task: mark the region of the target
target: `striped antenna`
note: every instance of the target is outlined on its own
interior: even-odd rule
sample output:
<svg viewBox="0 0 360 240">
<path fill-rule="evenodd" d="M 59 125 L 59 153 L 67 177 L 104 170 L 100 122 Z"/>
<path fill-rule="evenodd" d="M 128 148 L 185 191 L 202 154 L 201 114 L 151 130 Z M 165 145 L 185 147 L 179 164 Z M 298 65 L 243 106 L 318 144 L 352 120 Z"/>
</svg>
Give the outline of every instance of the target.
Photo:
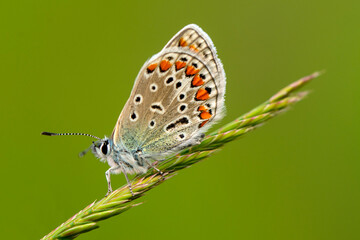
<svg viewBox="0 0 360 240">
<path fill-rule="evenodd" d="M 96 139 L 101 140 L 101 138 L 94 136 L 90 134 L 80 133 L 56 133 L 46 132 L 42 132 L 41 135 L 50 136 L 54 136 L 69 135 L 77 135 L 88 136 Z"/>
</svg>

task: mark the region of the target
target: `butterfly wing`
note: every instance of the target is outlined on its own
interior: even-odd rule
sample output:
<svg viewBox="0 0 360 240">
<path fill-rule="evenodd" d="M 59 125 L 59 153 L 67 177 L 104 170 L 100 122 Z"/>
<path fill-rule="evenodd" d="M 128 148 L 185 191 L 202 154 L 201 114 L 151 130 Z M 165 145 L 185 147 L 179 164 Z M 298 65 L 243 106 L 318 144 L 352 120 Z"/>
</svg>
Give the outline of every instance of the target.
<svg viewBox="0 0 360 240">
<path fill-rule="evenodd" d="M 208 35 L 196 25 L 192 24 L 185 27 L 171 39 L 161 52 L 155 55 L 143 65 L 137 77 L 131 94 L 120 115 L 112 135 L 114 143 L 121 145 L 130 151 L 141 150 L 144 156 L 151 157 L 161 156 L 176 151 L 182 147 L 196 144 L 199 138 L 214 122 L 222 117 L 224 109 L 225 75 L 221 62 L 217 57 L 215 48 Z"/>
</svg>

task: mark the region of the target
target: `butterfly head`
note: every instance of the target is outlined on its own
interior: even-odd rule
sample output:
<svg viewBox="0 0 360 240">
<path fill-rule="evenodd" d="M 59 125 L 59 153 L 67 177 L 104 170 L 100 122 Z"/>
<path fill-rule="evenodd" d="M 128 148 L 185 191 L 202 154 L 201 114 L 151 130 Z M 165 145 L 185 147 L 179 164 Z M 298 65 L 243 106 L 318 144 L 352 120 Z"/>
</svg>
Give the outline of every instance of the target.
<svg viewBox="0 0 360 240">
<path fill-rule="evenodd" d="M 111 155 L 112 151 L 112 144 L 113 146 L 112 140 L 106 137 L 103 139 L 101 139 L 93 143 L 90 148 L 91 148 L 92 152 L 95 156 L 103 161 L 106 161 L 109 156 Z"/>
</svg>

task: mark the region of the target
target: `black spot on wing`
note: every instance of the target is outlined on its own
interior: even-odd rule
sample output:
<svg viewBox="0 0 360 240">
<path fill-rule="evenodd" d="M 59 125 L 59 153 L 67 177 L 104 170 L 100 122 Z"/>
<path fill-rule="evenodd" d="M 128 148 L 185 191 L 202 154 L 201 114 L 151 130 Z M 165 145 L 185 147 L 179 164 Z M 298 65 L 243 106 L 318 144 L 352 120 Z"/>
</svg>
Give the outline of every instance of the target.
<svg viewBox="0 0 360 240">
<path fill-rule="evenodd" d="M 166 127 L 166 131 L 172 130 L 173 129 L 180 125 L 184 125 L 189 123 L 189 119 L 186 117 L 182 117 L 184 118 L 181 118 L 170 124 Z"/>
<path fill-rule="evenodd" d="M 210 87 L 206 87 L 205 90 L 209 93 L 207 94 L 211 94 L 212 89 Z"/>
<path fill-rule="evenodd" d="M 152 110 L 153 109 L 156 109 L 162 111 L 163 110 L 161 106 L 156 104 L 155 104 L 151 105 Z"/>
<path fill-rule="evenodd" d="M 167 84 L 169 84 L 174 80 L 173 77 L 169 77 L 166 81 Z"/>
</svg>

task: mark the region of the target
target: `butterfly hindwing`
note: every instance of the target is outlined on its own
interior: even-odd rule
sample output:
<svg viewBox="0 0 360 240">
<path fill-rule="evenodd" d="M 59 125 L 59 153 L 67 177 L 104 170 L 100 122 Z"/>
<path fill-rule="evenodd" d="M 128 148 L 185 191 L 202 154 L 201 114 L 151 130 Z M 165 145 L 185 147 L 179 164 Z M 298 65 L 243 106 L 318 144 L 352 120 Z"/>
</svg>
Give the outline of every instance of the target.
<svg viewBox="0 0 360 240">
<path fill-rule="evenodd" d="M 196 144 L 198 137 L 216 121 L 221 118 L 224 108 L 225 76 L 223 68 L 216 55 L 216 51 L 208 35 L 194 24 L 187 26 L 172 38 L 162 51 L 154 56 L 144 64 L 137 77 L 131 94 L 116 124 L 112 137 L 115 144 L 121 144 L 130 151 L 140 149 L 145 156 L 160 156 L 177 150 L 182 146 Z"/>
</svg>

